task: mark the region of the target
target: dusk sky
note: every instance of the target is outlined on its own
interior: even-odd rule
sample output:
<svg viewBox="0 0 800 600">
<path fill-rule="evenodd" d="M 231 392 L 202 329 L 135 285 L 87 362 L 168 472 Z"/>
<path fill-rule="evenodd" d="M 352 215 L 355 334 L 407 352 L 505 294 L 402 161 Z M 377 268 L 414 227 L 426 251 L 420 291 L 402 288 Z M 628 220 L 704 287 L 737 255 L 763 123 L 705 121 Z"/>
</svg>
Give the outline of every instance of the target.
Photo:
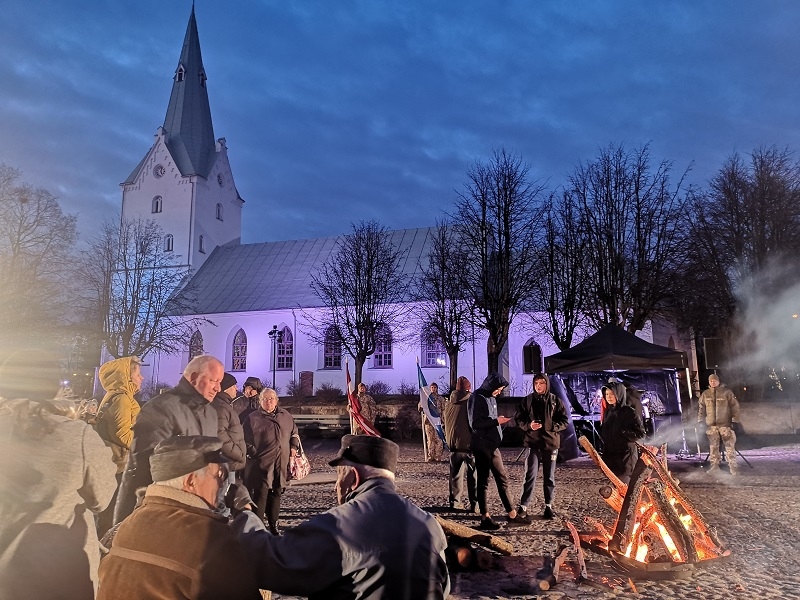
<svg viewBox="0 0 800 600">
<path fill-rule="evenodd" d="M 703 186 L 734 150 L 746 154 L 762 144 L 800 150 L 800 2 L 702 1 L 649 2 L 477 1 L 290 0 L 197 1 L 195 7 L 216 137 L 226 137 L 235 182 L 244 200 L 243 243 L 334 235 L 348 231 L 350 223 L 373 218 L 393 229 L 428 226 L 450 208 L 470 166 L 500 147 L 521 155 L 548 189 L 557 189 L 580 162 L 593 159 L 601 147 L 620 142 L 632 149 L 650 142 L 654 160 L 673 160 L 675 178 L 693 163 L 690 182 Z M 77 214 L 84 237 L 120 209 L 122 183 L 145 154 L 164 118 L 191 6 L 191 1 L 5 0 L 0 25 L 0 162 L 21 170 L 25 181 L 56 193 L 65 212 Z"/>
</svg>

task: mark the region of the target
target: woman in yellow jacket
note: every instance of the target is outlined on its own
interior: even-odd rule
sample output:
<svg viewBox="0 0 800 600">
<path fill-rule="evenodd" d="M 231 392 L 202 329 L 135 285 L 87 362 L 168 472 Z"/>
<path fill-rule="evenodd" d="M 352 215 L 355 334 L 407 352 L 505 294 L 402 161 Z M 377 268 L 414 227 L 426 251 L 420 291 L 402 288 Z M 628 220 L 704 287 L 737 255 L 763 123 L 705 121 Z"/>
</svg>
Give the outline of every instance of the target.
<svg viewBox="0 0 800 600">
<path fill-rule="evenodd" d="M 133 439 L 133 429 L 140 407 L 134 396 L 141 388 L 143 377 L 140 367 L 140 360 L 136 357 L 122 357 L 103 364 L 99 370 L 99 381 L 106 392 L 100 404 L 95 421 L 95 429 L 103 440 L 112 450 L 113 460 L 117 467 L 117 485 L 119 485 L 126 462 L 129 449 Z M 109 506 L 110 507 L 97 516 L 97 529 L 100 536 L 111 527 L 116 496 L 116 492 Z"/>
</svg>

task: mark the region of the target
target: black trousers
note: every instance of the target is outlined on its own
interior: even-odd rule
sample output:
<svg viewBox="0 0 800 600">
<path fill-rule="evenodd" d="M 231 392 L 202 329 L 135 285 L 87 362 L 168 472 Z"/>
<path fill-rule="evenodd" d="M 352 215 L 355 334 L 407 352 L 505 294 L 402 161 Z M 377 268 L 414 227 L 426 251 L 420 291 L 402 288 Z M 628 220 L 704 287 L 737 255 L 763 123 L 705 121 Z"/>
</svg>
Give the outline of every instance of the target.
<svg viewBox="0 0 800 600">
<path fill-rule="evenodd" d="M 276 526 L 278 521 L 280 509 L 280 505 L 283 488 L 273 488 L 264 483 L 256 492 L 254 500 L 256 503 L 256 515 L 263 520 L 265 517 L 270 526 Z"/>
<path fill-rule="evenodd" d="M 490 473 L 494 477 L 500 499 L 506 511 L 510 512 L 513 508 L 508 492 L 509 479 L 503 463 L 501 454 L 499 450 L 474 449 L 474 453 L 477 475 L 477 498 L 480 511 L 482 515 L 487 514 L 487 495 Z"/>
</svg>

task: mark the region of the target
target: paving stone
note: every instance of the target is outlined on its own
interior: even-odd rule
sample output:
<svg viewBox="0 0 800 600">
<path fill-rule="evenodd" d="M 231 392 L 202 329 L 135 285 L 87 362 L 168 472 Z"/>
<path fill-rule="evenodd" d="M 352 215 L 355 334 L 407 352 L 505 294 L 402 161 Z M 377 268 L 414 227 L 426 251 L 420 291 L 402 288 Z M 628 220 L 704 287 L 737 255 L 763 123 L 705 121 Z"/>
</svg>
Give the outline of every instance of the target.
<svg viewBox="0 0 800 600">
<path fill-rule="evenodd" d="M 738 477 L 731 477 L 726 470 L 710 476 L 697 457 L 679 460 L 669 455 L 669 468 L 680 480 L 683 493 L 709 523 L 732 554 L 727 562 L 719 562 L 697 569 L 690 579 L 664 581 L 636 580 L 634 593 L 627 575 L 619 571 L 610 559 L 587 549 L 585 553 L 591 585 L 575 583 L 577 568 L 572 553 L 563 567 L 561 581 L 547 592 L 536 589 L 535 577 L 547 554 L 553 555 L 560 544 L 569 543 L 569 536 L 558 517 L 551 521 L 541 519 L 541 478 L 537 483 L 536 498 L 529 511 L 533 518 L 529 526 L 509 526 L 492 481 L 488 492 L 490 512 L 503 526 L 497 534 L 515 546 L 513 557 L 494 556 L 495 570 L 452 574 L 452 600 L 493 598 L 602 599 L 622 598 L 677 599 L 800 598 L 800 511 L 796 508 L 800 491 L 800 446 L 784 446 L 743 451 L 753 470 L 741 461 Z M 468 526 L 477 526 L 480 516 L 448 510 L 448 463 L 424 463 L 421 444 L 402 443 L 397 476 L 398 491 L 425 509 Z M 554 507 L 560 517 L 567 517 L 582 531 L 584 516 L 594 517 L 612 529 L 616 516 L 597 492 L 606 480 L 590 459 L 583 457 L 557 465 Z M 292 487 L 283 495 L 281 526 L 291 526 L 334 505 L 333 483 L 336 471 L 326 464 L 338 450 L 338 440 L 308 440 L 303 444 L 311 460 L 316 478 Z M 523 477 L 522 462 L 515 462 L 519 449 L 501 449 L 511 480 L 512 499 L 519 498 Z M 289 596 L 272 595 L 276 600 L 294 598 Z"/>
</svg>

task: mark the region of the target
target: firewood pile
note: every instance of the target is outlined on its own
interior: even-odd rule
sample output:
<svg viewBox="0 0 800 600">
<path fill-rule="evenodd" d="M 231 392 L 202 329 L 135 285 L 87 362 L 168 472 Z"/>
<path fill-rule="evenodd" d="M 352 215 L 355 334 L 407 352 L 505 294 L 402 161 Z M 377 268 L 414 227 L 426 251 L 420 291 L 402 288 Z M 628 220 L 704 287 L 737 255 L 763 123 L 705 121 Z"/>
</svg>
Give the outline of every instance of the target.
<svg viewBox="0 0 800 600">
<path fill-rule="evenodd" d="M 580 539 L 585 546 L 607 554 L 625 571 L 637 577 L 656 579 L 690 577 L 694 569 L 712 561 L 726 558 L 731 554 L 723 546 L 716 534 L 680 490 L 679 482 L 672 477 L 666 466 L 666 448 L 662 448 L 663 462 L 659 461 L 653 449 L 639 445 L 640 455 L 629 484 L 622 483 L 609 469 L 587 438 L 581 437 L 578 441 L 607 477 L 611 485 L 601 488 L 600 492 L 608 505 L 619 514 L 612 531 L 594 518 L 584 519 L 593 531 L 581 534 Z"/>
</svg>

